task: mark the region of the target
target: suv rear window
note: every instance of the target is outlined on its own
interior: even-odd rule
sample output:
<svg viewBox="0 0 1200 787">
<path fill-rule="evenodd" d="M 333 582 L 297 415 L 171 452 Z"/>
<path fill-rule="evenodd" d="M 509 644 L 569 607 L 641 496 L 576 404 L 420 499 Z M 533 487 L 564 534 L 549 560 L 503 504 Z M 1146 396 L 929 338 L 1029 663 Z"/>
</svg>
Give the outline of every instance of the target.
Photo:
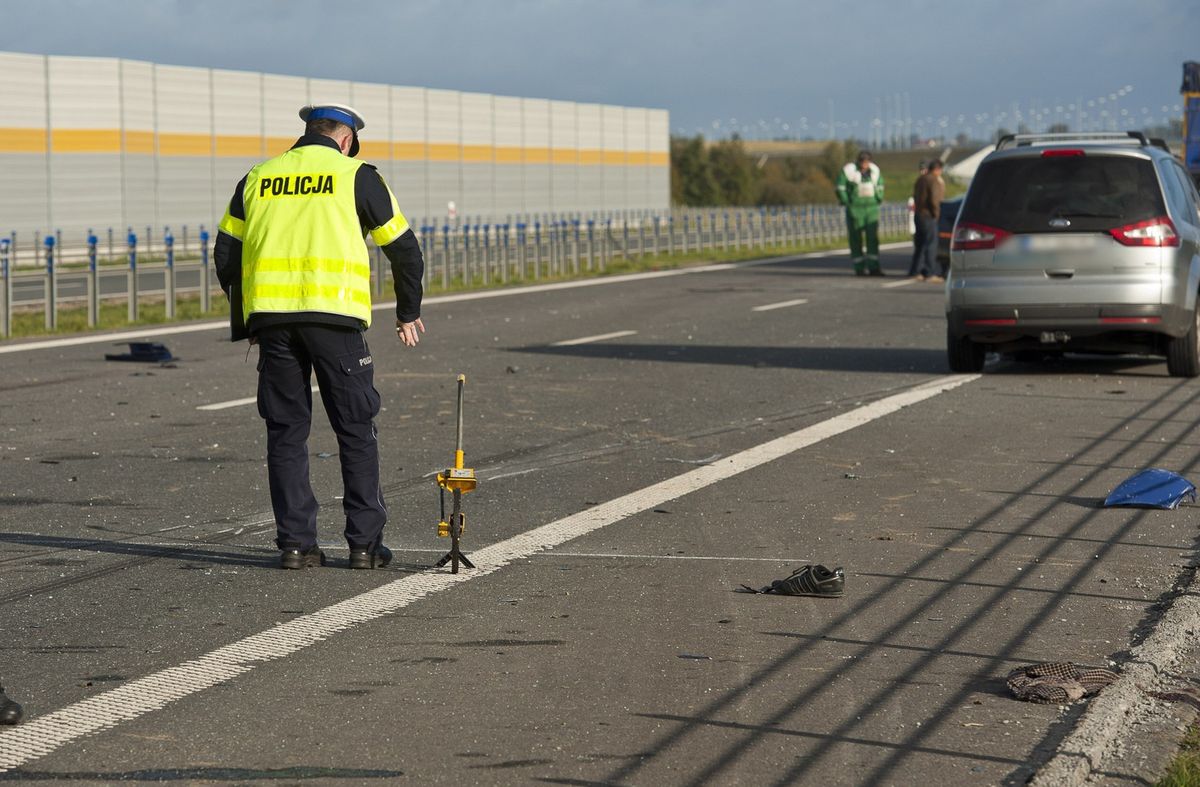
<svg viewBox="0 0 1200 787">
<path fill-rule="evenodd" d="M 984 163 L 977 172 L 959 218 L 1005 230 L 1012 233 L 1101 231 L 1166 214 L 1153 162 L 1145 158 L 1088 154 L 1083 156 L 1033 157 L 1004 158 Z M 1057 230 L 1048 224 L 1055 218 L 1069 219 L 1070 227 Z"/>
</svg>

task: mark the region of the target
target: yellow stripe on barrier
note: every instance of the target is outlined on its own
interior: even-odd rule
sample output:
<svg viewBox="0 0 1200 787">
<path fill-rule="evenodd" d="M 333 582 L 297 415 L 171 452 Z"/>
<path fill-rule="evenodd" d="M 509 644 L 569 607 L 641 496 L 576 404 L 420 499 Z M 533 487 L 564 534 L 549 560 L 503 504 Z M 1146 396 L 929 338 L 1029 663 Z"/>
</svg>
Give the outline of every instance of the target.
<svg viewBox="0 0 1200 787">
<path fill-rule="evenodd" d="M 261 137 L 254 135 L 216 135 L 180 133 L 161 133 L 139 130 L 87 129 L 55 129 L 48 133 L 40 128 L 0 128 L 0 153 L 121 153 L 173 156 L 264 158 L 278 155 L 293 147 L 296 137 Z M 381 161 L 493 163 L 509 164 L 545 164 L 587 166 L 649 166 L 660 167 L 669 165 L 669 153 L 663 152 L 455 144 L 364 140 L 360 143 L 362 159 Z"/>
<path fill-rule="evenodd" d="M 262 157 L 264 153 L 264 140 L 261 136 L 253 135 L 218 135 L 215 139 L 215 154 L 220 157 Z"/>
<path fill-rule="evenodd" d="M 392 159 L 398 161 L 425 161 L 428 157 L 428 152 L 426 143 L 422 142 L 392 142 Z"/>
<path fill-rule="evenodd" d="M 108 129 L 55 129 L 51 131 L 50 150 L 55 153 L 119 153 L 121 149 L 121 131 Z"/>
<path fill-rule="evenodd" d="M 427 160 L 437 162 L 459 162 L 461 159 L 461 145 L 456 144 L 432 143 L 426 146 L 427 150 Z"/>
<path fill-rule="evenodd" d="M 125 153 L 154 155 L 156 149 L 155 144 L 155 134 L 151 131 L 126 130 L 123 134 L 123 148 Z"/>
<path fill-rule="evenodd" d="M 206 134 L 176 133 L 158 133 L 158 155 L 163 156 L 211 156 L 213 152 L 213 136 Z"/>
<path fill-rule="evenodd" d="M 47 133 L 42 129 L 20 128 L 6 128 L 0 127 L 0 153 L 30 153 L 43 154 L 47 152 L 48 146 Z"/>
</svg>

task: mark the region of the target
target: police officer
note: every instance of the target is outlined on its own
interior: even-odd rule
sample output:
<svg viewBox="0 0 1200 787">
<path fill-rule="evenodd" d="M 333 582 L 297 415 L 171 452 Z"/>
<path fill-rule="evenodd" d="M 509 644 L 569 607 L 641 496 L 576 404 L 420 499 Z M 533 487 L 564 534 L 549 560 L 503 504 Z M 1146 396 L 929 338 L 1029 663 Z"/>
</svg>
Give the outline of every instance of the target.
<svg viewBox="0 0 1200 787">
<path fill-rule="evenodd" d="M 312 419 L 311 373 L 315 372 L 322 403 L 337 437 L 344 490 L 345 536 L 350 549 L 350 568 L 371 569 L 387 565 L 392 556 L 381 540 L 387 512 L 380 488 L 377 432 L 374 420 L 380 409 L 380 397 L 373 384 L 373 358 L 363 335 L 372 317 L 369 257 L 364 235 L 369 234 L 391 262 L 396 300 L 396 333 L 404 346 L 415 347 L 424 328 L 420 315 L 424 262 L 416 236 L 375 167 L 356 160 L 363 119 L 354 109 L 336 103 L 304 106 L 299 113 L 306 130 L 289 151 L 255 166 L 238 184 L 220 225 L 213 256 L 219 280 L 230 301 L 232 340 L 248 339 L 259 347 L 258 409 L 266 423 L 269 486 L 282 568 L 294 570 L 326 564 L 325 554 L 317 547 L 317 502 L 310 484 L 307 440 Z"/>
<path fill-rule="evenodd" d="M 838 175 L 835 188 L 838 201 L 845 207 L 851 257 L 856 275 L 884 276 L 879 261 L 878 225 L 884 188 L 883 180 L 879 167 L 873 162 L 870 152 L 860 151 L 854 163 L 847 163 Z"/>
<path fill-rule="evenodd" d="M 0 684 L 0 724 L 7 725 L 14 725 L 19 723 L 23 714 L 23 709 L 19 704 L 9 698 L 4 692 L 4 688 Z"/>
</svg>

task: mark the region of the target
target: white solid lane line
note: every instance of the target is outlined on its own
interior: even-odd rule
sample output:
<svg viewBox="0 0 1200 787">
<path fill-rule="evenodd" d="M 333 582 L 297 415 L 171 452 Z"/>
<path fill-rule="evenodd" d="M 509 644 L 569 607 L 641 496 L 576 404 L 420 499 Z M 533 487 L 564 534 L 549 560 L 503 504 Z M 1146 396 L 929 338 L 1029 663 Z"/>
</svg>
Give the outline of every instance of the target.
<svg viewBox="0 0 1200 787">
<path fill-rule="evenodd" d="M 722 459 L 611 500 L 472 552 L 471 557 L 479 569 L 455 574 L 433 569 L 399 579 L 315 612 L 297 617 L 177 665 L 129 682 L 53 712 L 0 731 L 0 773 L 19 767 L 73 742 L 160 709 L 176 701 L 244 675 L 263 664 L 286 657 L 358 625 L 395 612 L 433 594 L 496 572 L 507 566 L 663 504 L 738 475 L 978 379 L 979 375 L 947 375 L 755 446 Z"/>
<path fill-rule="evenodd" d="M 787 301 L 768 304 L 752 307 L 752 311 L 758 312 L 762 312 L 799 305 L 808 304 L 808 299 L 796 299 Z"/>
<path fill-rule="evenodd" d="M 901 280 L 890 282 L 881 285 L 882 288 L 896 288 L 911 285 L 919 280 L 915 278 L 905 278 Z"/>
<path fill-rule="evenodd" d="M 638 332 L 634 330 L 624 330 L 603 334 L 561 341 L 553 343 L 549 346 L 570 346 L 577 345 L 634 335 Z"/>
<path fill-rule="evenodd" d="M 256 396 L 197 406 L 196 410 L 206 411 L 212 411 L 221 410 L 244 405 L 252 404 L 257 402 L 257 396 Z M 310 390 L 315 394 L 319 394 L 319 385 L 313 384 Z"/>
</svg>

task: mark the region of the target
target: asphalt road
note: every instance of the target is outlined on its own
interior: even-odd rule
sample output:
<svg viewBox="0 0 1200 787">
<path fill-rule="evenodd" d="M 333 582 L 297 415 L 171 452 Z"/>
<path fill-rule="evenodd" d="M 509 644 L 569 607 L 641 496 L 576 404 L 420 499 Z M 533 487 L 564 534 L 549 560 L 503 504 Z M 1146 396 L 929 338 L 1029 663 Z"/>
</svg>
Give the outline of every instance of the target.
<svg viewBox="0 0 1200 787">
<path fill-rule="evenodd" d="M 1002 680 L 1011 669 L 1036 661 L 1119 662 L 1152 622 L 1194 555 L 1196 512 L 1102 509 L 1098 501 L 1135 470 L 1156 465 L 1199 476 L 1195 419 L 1200 383 L 1169 378 L 1160 360 L 1084 357 L 1037 365 L 993 360 L 983 376 L 947 376 L 940 287 L 850 275 L 845 257 L 801 259 L 427 305 L 425 338 L 416 350 L 400 347 L 383 312 L 368 335 L 385 409 L 378 421 L 395 564 L 375 573 L 345 570 L 335 438 L 319 414 L 309 445 L 330 567 L 296 573 L 277 570 L 264 462 L 265 433 L 253 403 L 198 410 L 254 396 L 256 356 L 213 329 L 163 338 L 179 360 L 166 367 L 105 362 L 106 343 L 51 347 L 0 355 L 0 677 L 30 721 L 0 732 L 0 755 L 20 760 L 0 780 L 81 783 L 262 780 L 301 784 L 1021 784 L 1053 751 L 1085 710 L 1016 702 Z M 436 538 L 437 496 L 431 474 L 453 457 L 455 376 L 467 373 L 466 456 L 482 480 L 467 500 L 467 549 L 481 569 L 455 576 L 427 571 L 447 545 Z M 846 595 L 838 600 L 735 593 L 740 584 L 762 585 L 807 562 L 846 568 Z M 1162 744 L 1128 766 L 1135 779 L 1151 775 L 1173 743 L 1157 731 Z M 902 251 L 884 261 L 894 275 L 907 262 Z"/>
</svg>

